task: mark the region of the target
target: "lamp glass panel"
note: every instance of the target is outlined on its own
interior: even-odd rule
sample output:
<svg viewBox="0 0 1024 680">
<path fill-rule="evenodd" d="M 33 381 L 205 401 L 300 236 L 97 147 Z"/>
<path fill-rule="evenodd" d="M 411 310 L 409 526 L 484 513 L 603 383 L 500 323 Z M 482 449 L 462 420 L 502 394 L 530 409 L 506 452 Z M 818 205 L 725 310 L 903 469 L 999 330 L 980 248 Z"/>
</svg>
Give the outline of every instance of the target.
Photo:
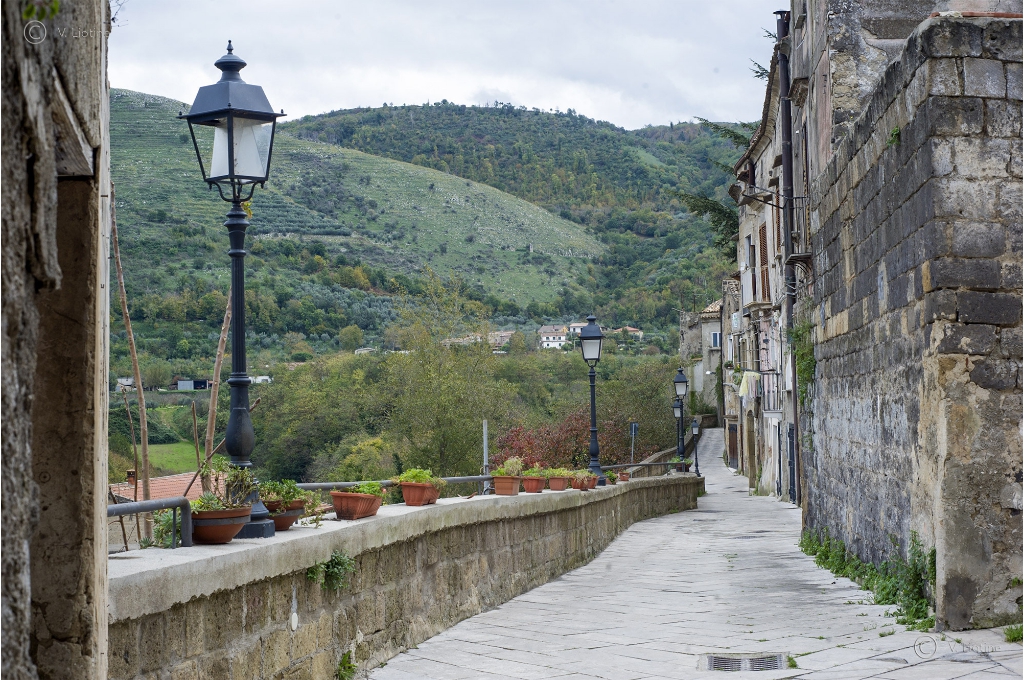
<svg viewBox="0 0 1024 680">
<path fill-rule="evenodd" d="M 586 361 L 596 361 L 600 359 L 601 347 L 601 339 L 585 339 L 581 341 L 581 345 L 583 357 Z"/>
<path fill-rule="evenodd" d="M 209 177 L 214 178 L 227 176 L 229 172 L 228 147 L 227 136 L 227 125 L 226 120 L 218 120 L 212 126 L 214 130 L 214 136 L 210 159 L 206 161 Z"/>
<path fill-rule="evenodd" d="M 692 432 L 694 436 L 699 436 L 700 428 L 699 424 L 695 421 L 692 426 Z"/>
<path fill-rule="evenodd" d="M 678 405 L 673 407 L 674 417 L 677 418 L 677 419 L 681 417 L 681 409 Z"/>
<path fill-rule="evenodd" d="M 688 387 L 688 382 L 674 382 L 675 387 L 677 396 L 682 397 L 686 396 Z"/>
<path fill-rule="evenodd" d="M 270 122 L 233 118 L 234 127 L 235 175 L 243 177 L 263 177 L 267 176 L 267 170 L 270 148 L 272 126 Z"/>
<path fill-rule="evenodd" d="M 272 123 L 233 117 L 234 177 L 262 178 L 266 176 L 270 150 Z M 226 120 L 220 120 L 214 126 L 214 138 L 209 173 L 210 177 L 224 177 L 230 175 L 227 126 Z"/>
</svg>

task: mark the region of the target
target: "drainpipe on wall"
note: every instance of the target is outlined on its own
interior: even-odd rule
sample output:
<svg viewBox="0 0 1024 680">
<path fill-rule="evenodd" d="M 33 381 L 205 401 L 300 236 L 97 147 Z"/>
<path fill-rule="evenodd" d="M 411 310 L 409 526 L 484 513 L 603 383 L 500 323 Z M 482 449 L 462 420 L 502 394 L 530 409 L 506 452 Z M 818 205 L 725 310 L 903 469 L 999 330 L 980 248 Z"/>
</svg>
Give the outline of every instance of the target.
<svg viewBox="0 0 1024 680">
<path fill-rule="evenodd" d="M 782 142 L 782 181 L 784 250 L 786 302 L 786 329 L 793 330 L 793 313 L 796 288 L 795 270 L 790 258 L 793 253 L 793 230 L 794 226 L 793 193 L 792 114 L 791 108 L 789 54 L 791 42 L 789 38 L 790 11 L 777 11 L 777 35 L 780 46 L 778 60 L 780 84 L 780 106 L 779 113 Z M 790 368 L 792 380 L 792 410 L 793 414 L 797 504 L 802 504 L 801 462 L 798 391 L 795 354 L 790 346 Z"/>
</svg>

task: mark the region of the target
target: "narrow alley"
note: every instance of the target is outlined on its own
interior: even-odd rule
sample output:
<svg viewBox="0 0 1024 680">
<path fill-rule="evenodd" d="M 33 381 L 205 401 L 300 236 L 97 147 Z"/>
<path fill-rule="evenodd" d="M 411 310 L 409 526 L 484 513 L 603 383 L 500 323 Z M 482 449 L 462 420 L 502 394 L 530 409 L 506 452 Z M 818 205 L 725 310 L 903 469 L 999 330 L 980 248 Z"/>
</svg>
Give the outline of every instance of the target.
<svg viewBox="0 0 1024 680">
<path fill-rule="evenodd" d="M 907 631 L 884 614 L 888 607 L 869 604 L 872 595 L 847 579 L 834 577 L 799 551 L 800 509 L 767 497 L 748 496 L 746 479 L 733 474 L 722 462 L 722 430 L 709 430 L 699 445 L 699 458 L 708 488 L 697 509 L 642 522 L 628 529 L 591 563 L 492 610 L 466 620 L 370 673 L 372 680 L 492 680 L 548 678 L 625 680 L 711 678 L 756 678 L 936 680 L 1018 678 L 1023 674 L 1020 646 L 1004 642 L 1000 629 L 942 635 Z M 785 662 L 780 670 L 725 673 L 707 670 L 707 653 L 724 656 L 743 653 L 778 654 Z"/>
</svg>

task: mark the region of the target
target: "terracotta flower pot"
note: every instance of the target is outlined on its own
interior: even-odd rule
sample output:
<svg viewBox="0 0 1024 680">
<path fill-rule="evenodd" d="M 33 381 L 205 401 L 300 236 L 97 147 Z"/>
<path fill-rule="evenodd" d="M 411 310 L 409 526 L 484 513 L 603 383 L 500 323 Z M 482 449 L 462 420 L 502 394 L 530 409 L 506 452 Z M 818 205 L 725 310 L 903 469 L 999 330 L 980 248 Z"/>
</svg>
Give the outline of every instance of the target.
<svg viewBox="0 0 1024 680">
<path fill-rule="evenodd" d="M 548 485 L 551 491 L 563 491 L 567 489 L 572 479 L 571 477 L 552 477 L 548 479 Z"/>
<path fill-rule="evenodd" d="M 544 477 L 528 476 L 522 478 L 522 484 L 524 492 L 529 493 L 539 493 L 543 491 L 546 480 Z"/>
<path fill-rule="evenodd" d="M 597 483 L 599 479 L 595 476 L 589 478 L 589 482 L 588 489 L 592 489 L 596 488 Z"/>
<path fill-rule="evenodd" d="M 335 512 L 338 519 L 353 520 L 371 516 L 376 514 L 382 502 L 381 497 L 371 494 L 337 491 L 330 492 Z"/>
<path fill-rule="evenodd" d="M 521 477 L 515 476 L 493 476 L 493 483 L 496 495 L 506 495 L 504 496 L 518 495 L 520 485 Z"/>
<path fill-rule="evenodd" d="M 685 472 L 689 472 L 691 467 L 691 465 L 689 464 L 685 464 L 684 462 L 683 467 L 683 471 Z"/>
<path fill-rule="evenodd" d="M 437 500 L 439 494 L 432 484 L 426 483 L 404 482 L 400 482 L 400 486 L 402 491 L 404 502 L 409 506 L 420 506 L 433 503 Z"/>
<path fill-rule="evenodd" d="M 440 496 L 440 491 L 435 487 L 431 484 L 431 489 L 428 491 L 427 504 L 435 504 Z"/>
<path fill-rule="evenodd" d="M 628 472 L 623 471 L 618 473 L 618 477 L 619 481 L 626 482 L 624 481 L 629 481 L 630 477 L 630 473 Z"/>
<path fill-rule="evenodd" d="M 587 480 L 579 480 L 575 478 L 571 478 L 571 484 L 573 489 L 584 491 L 590 489 L 589 479 Z"/>
<path fill-rule="evenodd" d="M 291 502 L 287 508 L 282 510 L 282 501 L 265 501 L 264 503 L 267 509 L 271 514 L 271 518 L 274 522 L 275 526 L 275 530 L 279 532 L 288 530 L 294 522 L 301 518 L 304 512 L 305 501 L 300 499 Z"/>
<path fill-rule="evenodd" d="M 193 536 L 193 542 L 208 544 L 223 544 L 231 541 L 249 519 L 251 511 L 251 505 L 223 510 L 196 512 L 192 512 Z"/>
</svg>

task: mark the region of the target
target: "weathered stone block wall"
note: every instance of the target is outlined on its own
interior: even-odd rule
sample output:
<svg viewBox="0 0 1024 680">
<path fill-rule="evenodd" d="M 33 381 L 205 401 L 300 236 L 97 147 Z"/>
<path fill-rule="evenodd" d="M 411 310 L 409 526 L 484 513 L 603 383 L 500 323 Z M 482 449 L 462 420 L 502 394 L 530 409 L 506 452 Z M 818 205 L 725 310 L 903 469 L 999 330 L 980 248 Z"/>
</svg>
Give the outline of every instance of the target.
<svg viewBox="0 0 1024 680">
<path fill-rule="evenodd" d="M 106 44 L 110 26 L 109 3 L 101 0 L 62 3 L 57 13 L 32 28 L 23 16 L 24 3 L 5 2 L 2 11 L 2 237 L 2 372 L 4 380 L 0 479 L 4 504 L 2 550 L 2 671 L 5 679 L 105 677 L 105 520 L 108 300 L 107 250 L 110 184 Z"/>
<path fill-rule="evenodd" d="M 877 562 L 891 554 L 893 536 L 905 554 L 912 530 L 937 551 L 937 617 L 940 624 L 956 629 L 1019 621 L 1021 561 L 1021 24 L 1019 20 L 937 18 L 924 22 L 908 40 L 901 58 L 889 67 L 859 119 L 813 187 L 811 223 L 815 267 L 816 381 L 813 390 L 813 445 L 803 454 L 808 527 L 827 527 L 862 558 Z"/>
<path fill-rule="evenodd" d="M 109 677 L 115 680 L 134 678 L 332 678 L 343 652 L 351 650 L 362 668 L 371 668 L 468 617 L 495 606 L 589 561 L 634 521 L 695 507 L 704 481 L 688 474 L 628 482 L 584 493 L 574 491 L 507 498 L 489 497 L 419 509 L 385 505 L 379 517 L 354 523 L 327 522 L 323 528 L 293 530 L 263 542 L 238 542 L 225 546 L 136 553 L 137 560 L 112 567 L 110 584 Z M 357 569 L 350 586 L 335 594 L 306 579 L 305 570 L 336 548 L 356 557 Z M 289 625 L 293 612 L 299 620 L 295 630 Z M 151 568 L 137 567 L 138 560 L 149 560 Z"/>
</svg>

